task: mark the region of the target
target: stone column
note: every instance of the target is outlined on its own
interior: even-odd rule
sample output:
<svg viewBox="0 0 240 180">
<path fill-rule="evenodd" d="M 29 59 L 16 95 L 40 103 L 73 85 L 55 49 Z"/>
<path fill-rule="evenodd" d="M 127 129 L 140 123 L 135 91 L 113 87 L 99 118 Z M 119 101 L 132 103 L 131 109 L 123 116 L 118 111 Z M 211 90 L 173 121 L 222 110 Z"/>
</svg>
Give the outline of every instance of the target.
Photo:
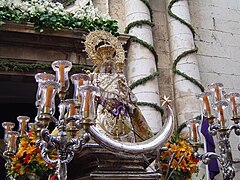
<svg viewBox="0 0 240 180">
<path fill-rule="evenodd" d="M 100 11 L 102 15 L 109 15 L 109 0 L 92 0 L 92 1 L 94 5 L 94 7 L 97 7 L 99 11 Z"/>
<path fill-rule="evenodd" d="M 136 42 L 132 42 L 128 50 L 128 58 L 127 56 L 128 67 L 127 72 L 129 84 L 131 84 L 136 81 L 140 79 L 150 75 L 156 71 L 156 66 L 154 56 L 147 48 Z M 125 15 L 126 25 L 132 22 L 139 20 L 147 20 L 151 21 L 149 9 L 147 7 L 141 0 L 125 0 Z M 137 96 L 138 102 L 143 102 L 154 103 L 160 106 L 160 99 L 159 95 L 158 82 L 157 78 L 154 79 L 147 82 L 143 85 L 138 86 L 133 89 L 133 93 Z M 142 112 L 149 125 L 152 129 L 155 132 L 159 131 L 162 125 L 161 118 L 161 114 L 153 108 L 148 106 L 139 106 Z M 142 25 L 135 26 L 129 30 L 129 34 L 135 36 L 153 46 L 152 27 L 146 24 Z"/>
<path fill-rule="evenodd" d="M 178 123 L 179 125 L 184 122 L 200 114 L 199 103 L 195 95 L 201 92 L 200 88 L 195 84 L 186 79 L 180 75 L 175 74 L 174 79 L 175 96 L 176 110 L 176 115 L 178 119 Z M 191 30 L 185 25 L 178 20 L 169 16 L 168 15 L 169 33 L 169 37 L 172 61 L 175 61 L 178 56 L 184 52 L 195 48 L 193 36 Z M 177 65 L 177 70 L 184 73 L 200 82 L 200 76 L 198 64 L 196 54 L 192 53 L 181 59 Z M 182 19 L 190 24 L 191 23 L 189 9 L 187 0 L 181 0 L 174 3 L 171 11 Z"/>
</svg>

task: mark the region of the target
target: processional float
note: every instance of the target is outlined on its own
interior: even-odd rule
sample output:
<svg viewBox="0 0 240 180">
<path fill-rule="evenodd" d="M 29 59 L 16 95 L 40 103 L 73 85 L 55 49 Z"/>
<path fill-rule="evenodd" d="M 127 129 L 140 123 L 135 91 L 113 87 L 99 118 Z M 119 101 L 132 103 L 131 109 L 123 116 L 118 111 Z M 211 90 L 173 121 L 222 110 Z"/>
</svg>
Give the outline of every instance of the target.
<svg viewBox="0 0 240 180">
<path fill-rule="evenodd" d="M 173 113 L 169 103 L 167 106 L 167 118 L 161 131 L 154 136 L 152 132 L 137 105 L 137 100 L 128 85 L 124 72 L 125 53 L 121 44 L 116 37 L 105 31 L 95 31 L 86 36 L 85 47 L 89 59 L 93 61 L 96 70 L 92 72 L 74 74 L 70 77 L 74 87 L 73 99 L 65 99 L 70 83 L 68 74 L 73 64 L 69 61 L 63 60 L 54 61 L 51 65 L 57 76 L 47 73 L 37 73 L 35 77 L 38 87 L 36 98 L 36 105 L 38 112 L 34 123 L 28 123 L 30 118 L 26 116 L 19 116 L 19 132 L 12 131 L 14 124 L 10 122 L 5 122 L 2 124 L 5 130 L 5 138 L 6 148 L 3 154 L 7 161 L 6 166 L 9 166 L 11 159 L 15 154 L 17 149 L 17 139 L 26 136 L 27 128 L 27 123 L 29 124 L 30 130 L 34 130 L 38 135 L 39 139 L 37 144 L 41 150 L 41 155 L 46 162 L 57 165 L 56 173 L 59 180 L 67 179 L 67 164 L 73 159 L 75 152 L 79 152 L 88 143 L 91 138 L 104 148 L 114 152 L 119 152 L 131 154 L 139 154 L 161 149 L 169 138 L 173 130 Z M 58 106 L 59 112 L 59 117 L 55 119 L 55 96 L 57 93 L 61 101 Z M 48 126 L 51 121 L 55 124 L 55 135 L 49 133 Z M 49 155 L 53 150 L 57 151 L 57 158 L 52 159 Z"/>
</svg>

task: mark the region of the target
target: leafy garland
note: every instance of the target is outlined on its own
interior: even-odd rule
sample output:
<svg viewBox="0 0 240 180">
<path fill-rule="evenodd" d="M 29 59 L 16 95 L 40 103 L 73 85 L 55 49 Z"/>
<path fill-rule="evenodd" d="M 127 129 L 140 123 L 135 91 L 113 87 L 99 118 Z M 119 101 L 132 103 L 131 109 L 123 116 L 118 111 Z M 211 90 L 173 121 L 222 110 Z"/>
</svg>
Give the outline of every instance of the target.
<svg viewBox="0 0 240 180">
<path fill-rule="evenodd" d="M 158 61 L 158 57 L 157 53 L 152 45 L 151 45 L 144 41 L 140 39 L 135 36 L 131 36 L 130 39 L 134 42 L 136 42 L 142 45 L 146 48 L 150 50 L 153 54 L 155 59 L 156 69 L 157 67 Z"/>
<path fill-rule="evenodd" d="M 124 33 L 128 34 L 131 28 L 135 26 L 139 26 L 145 24 L 146 24 L 152 27 L 154 26 L 154 23 L 150 22 L 152 21 L 146 20 L 139 20 L 129 23 L 125 29 Z"/>
<path fill-rule="evenodd" d="M 147 0 L 139 0 L 141 1 L 146 5 L 149 10 L 150 16 L 151 22 L 153 18 L 153 12 L 149 3 Z"/>
<path fill-rule="evenodd" d="M 50 70 L 51 68 L 51 64 L 39 63 L 30 63 L 32 64 L 26 63 L 19 63 L 17 60 L 13 59 L 0 59 L 0 70 L 5 71 L 25 72 L 29 72 L 38 69 Z M 80 65 L 74 65 L 71 70 L 71 73 L 75 73 L 81 71 L 87 70 L 92 71 L 93 69 L 93 67 L 92 66 Z"/>
<path fill-rule="evenodd" d="M 133 27 L 141 25 L 146 24 L 152 27 L 154 26 L 154 23 L 152 23 L 153 15 L 152 15 L 153 13 L 149 3 L 147 0 L 139 0 L 141 1 L 148 7 L 150 15 L 151 21 L 147 20 L 139 20 L 132 22 L 126 26 L 124 33 L 129 33 L 129 30 Z M 158 57 L 157 53 L 152 45 L 140 39 L 135 36 L 131 36 L 130 40 L 131 39 L 134 42 L 136 42 L 140 44 L 151 51 L 154 56 L 155 60 L 156 68 L 158 69 L 157 64 L 158 64 Z M 138 86 L 141 85 L 145 84 L 147 81 L 156 79 L 154 78 L 158 76 L 159 76 L 159 72 L 157 69 L 157 71 L 150 75 L 143 78 L 139 79 L 131 84 L 129 87 L 131 88 L 129 89 L 133 89 Z M 163 108 L 160 106 L 154 103 L 144 102 L 138 102 L 137 104 L 141 106 L 148 106 L 154 108 L 161 113 L 162 116 L 163 114 Z"/>
<path fill-rule="evenodd" d="M 131 89 L 133 89 L 138 86 L 141 85 L 145 84 L 146 82 L 150 80 L 154 80 L 155 78 L 155 77 L 159 76 L 159 71 L 157 71 L 152 74 L 146 77 L 140 79 L 132 83 L 129 87 Z"/>
<path fill-rule="evenodd" d="M 184 73 L 178 70 L 177 67 L 178 62 L 184 57 L 185 57 L 190 54 L 195 53 L 198 51 L 198 47 L 197 49 L 195 42 L 194 44 L 195 48 L 183 52 L 179 55 L 177 57 L 174 61 L 173 66 L 173 71 L 174 73 L 179 75 L 183 77 L 199 87 L 202 92 L 204 91 L 204 87 L 195 79 Z M 194 28 L 189 23 L 182 19 L 178 16 L 172 12 L 172 8 L 173 4 L 181 0 L 173 0 L 169 3 L 168 10 L 168 14 L 172 17 L 178 20 L 183 24 L 187 26 L 190 30 L 193 36 L 194 39 L 196 34 Z"/>
<path fill-rule="evenodd" d="M 137 105 L 142 106 L 148 106 L 154 108 L 157 112 L 158 110 L 161 114 L 162 116 L 164 113 L 164 112 L 163 108 L 156 104 L 156 103 L 142 102 L 137 102 Z"/>
</svg>

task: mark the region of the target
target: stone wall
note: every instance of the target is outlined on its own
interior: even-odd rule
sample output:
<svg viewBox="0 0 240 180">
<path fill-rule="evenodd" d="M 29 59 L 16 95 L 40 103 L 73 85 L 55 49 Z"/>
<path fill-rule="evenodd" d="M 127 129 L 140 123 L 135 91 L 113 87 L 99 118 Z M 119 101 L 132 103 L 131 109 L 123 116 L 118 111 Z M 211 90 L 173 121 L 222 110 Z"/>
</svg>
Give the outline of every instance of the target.
<svg viewBox="0 0 240 180">
<path fill-rule="evenodd" d="M 195 28 L 198 35 L 196 38 L 196 43 L 199 49 L 198 54 L 197 52 L 198 57 L 201 75 L 201 79 L 204 86 L 212 82 L 218 81 L 223 83 L 227 91 L 240 91 L 240 70 L 239 72 L 240 64 L 240 52 L 239 54 L 240 46 L 240 21 L 240 2 L 236 0 L 224 1 L 226 0 L 214 0 L 210 1 L 204 0 L 196 0 L 194 1 L 189 1 L 191 15 L 192 17 L 192 23 Z"/>
</svg>

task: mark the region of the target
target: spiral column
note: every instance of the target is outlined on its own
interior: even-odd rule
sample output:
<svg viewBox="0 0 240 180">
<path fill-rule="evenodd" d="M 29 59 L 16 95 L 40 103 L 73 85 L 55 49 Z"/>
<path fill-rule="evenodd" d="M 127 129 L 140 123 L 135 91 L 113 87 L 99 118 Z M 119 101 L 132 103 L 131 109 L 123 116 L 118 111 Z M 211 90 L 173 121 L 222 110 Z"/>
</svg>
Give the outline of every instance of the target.
<svg viewBox="0 0 240 180">
<path fill-rule="evenodd" d="M 157 71 L 156 56 L 151 50 L 151 48 L 145 48 L 148 47 L 153 47 L 153 42 L 151 20 L 151 14 L 148 6 L 148 1 L 136 0 L 125 0 L 125 15 L 126 25 L 132 24 L 136 24 L 130 28 L 129 27 L 128 33 L 134 37 L 132 41 L 128 50 L 128 55 L 127 59 L 128 65 L 127 73 L 128 79 L 130 85 L 145 79 L 151 76 L 150 80 L 133 87 L 135 88 L 131 89 L 138 99 L 139 104 L 141 104 L 140 108 L 151 129 L 155 132 L 159 131 L 162 125 L 161 118 L 161 113 L 154 108 L 147 105 L 151 104 L 156 106 L 160 106 L 160 101 L 158 85 L 158 80 L 154 75 Z M 142 23 L 136 23 L 140 21 Z"/>
<path fill-rule="evenodd" d="M 194 37 L 195 33 L 191 25 L 190 15 L 189 8 L 187 0 L 172 0 L 170 1 L 168 0 L 168 12 L 170 16 L 168 16 L 169 33 L 169 37 L 171 53 L 171 57 L 173 62 L 174 82 L 175 95 L 176 111 L 179 125 L 188 120 L 200 114 L 199 104 L 195 94 L 197 94 L 204 90 L 204 89 L 200 83 L 200 74 L 196 55 L 197 49 L 194 43 Z"/>
</svg>

